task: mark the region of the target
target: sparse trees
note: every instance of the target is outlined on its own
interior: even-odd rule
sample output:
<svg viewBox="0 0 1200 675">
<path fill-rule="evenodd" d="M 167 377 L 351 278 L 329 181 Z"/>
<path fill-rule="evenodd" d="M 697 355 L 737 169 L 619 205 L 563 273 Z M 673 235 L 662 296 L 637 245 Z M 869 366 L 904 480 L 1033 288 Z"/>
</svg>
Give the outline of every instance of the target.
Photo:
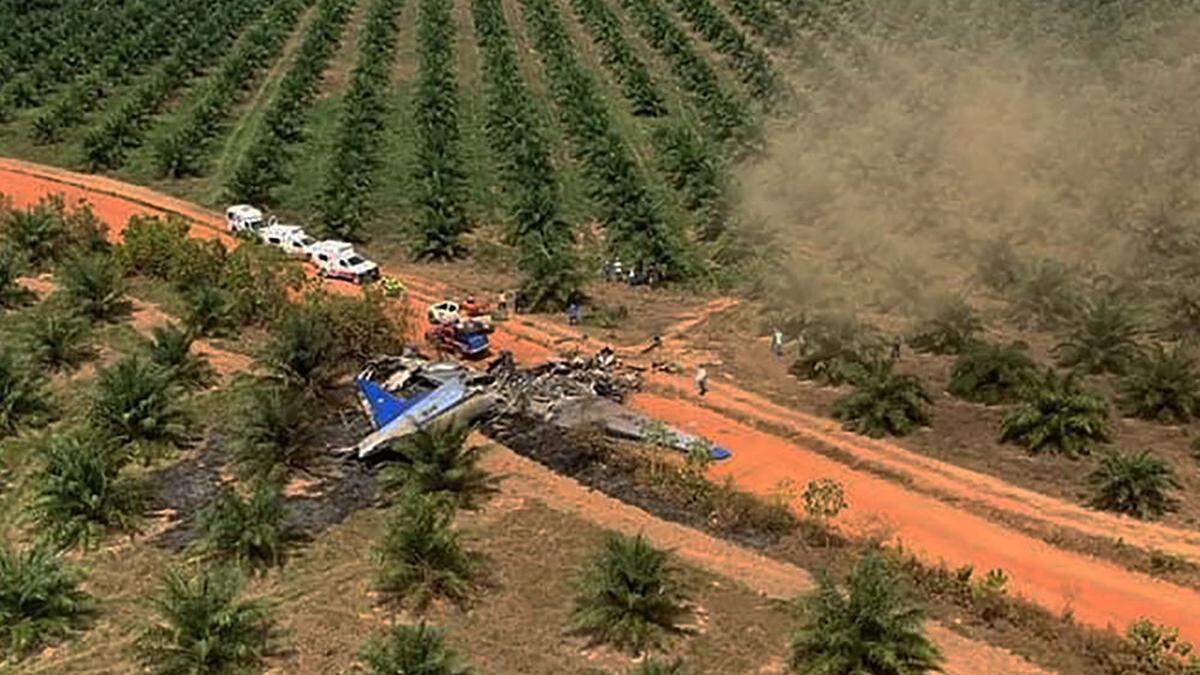
<svg viewBox="0 0 1200 675">
<path fill-rule="evenodd" d="M 1137 341 L 1141 329 L 1129 306 L 1107 296 L 1085 305 L 1078 319 L 1056 347 L 1060 365 L 1081 370 L 1091 374 L 1107 373 L 1122 374 L 1141 356 L 1141 349 Z"/>
<path fill-rule="evenodd" d="M 1129 371 L 1120 381 L 1120 405 L 1124 412 L 1135 417 L 1167 422 L 1187 423 L 1200 413 L 1200 379 L 1197 375 L 1195 361 L 1189 354 L 1180 348 L 1168 349 L 1157 347 L 1135 361 Z"/>
<path fill-rule="evenodd" d="M 18 659 L 29 651 L 54 639 L 66 636 L 78 629 L 92 609 L 91 597 L 79 588 L 80 574 L 63 562 L 60 555 L 48 546 L 38 545 L 20 549 L 6 541 L 0 541 L 0 659 Z"/>
<path fill-rule="evenodd" d="M 611 533 L 606 539 L 602 549 L 585 568 L 579 580 L 573 620 L 573 627 L 599 641 L 637 653 L 659 644 L 667 633 L 677 630 L 678 622 L 685 612 L 685 595 L 668 553 L 654 549 L 642 536 L 630 537 Z"/>
<path fill-rule="evenodd" d="M 1025 345 L 1018 343 L 1003 345 L 987 343 L 977 343 L 959 356 L 953 365 L 948 390 L 952 395 L 965 400 L 988 405 L 1008 403 L 1018 400 L 1023 390 L 1035 380 L 1037 373 L 1037 366 L 1025 353 Z"/>
<path fill-rule="evenodd" d="M 1062 378 L 1049 368 L 1027 388 L 1020 406 L 1006 414 L 1002 421 L 1001 442 L 1013 442 L 1021 445 L 1033 453 L 1049 452 L 1062 454 L 1072 457 L 1089 454 L 1095 444 L 1109 441 L 1108 402 L 1096 393 L 1079 385 L 1077 378 L 1072 373 Z"/>
<path fill-rule="evenodd" d="M 1140 519 L 1158 518 L 1175 504 L 1169 493 L 1180 486 L 1170 466 L 1164 461 L 1144 450 L 1136 453 L 1108 453 L 1102 458 L 1098 467 L 1089 477 L 1094 493 L 1090 503 L 1093 507 L 1127 514 Z"/>
<path fill-rule="evenodd" d="M 834 402 L 832 412 L 834 418 L 842 421 L 844 429 L 873 437 L 879 437 L 884 435 L 903 436 L 916 427 L 926 425 L 931 421 L 928 406 L 932 401 L 919 379 L 911 375 L 894 373 L 890 361 L 878 361 L 868 365 L 854 383 L 854 391 L 841 397 Z"/>
<path fill-rule="evenodd" d="M 271 646 L 272 626 L 268 608 L 261 600 L 242 600 L 245 578 L 235 566 L 226 565 L 203 569 L 191 576 L 182 570 L 170 570 L 165 575 L 161 592 L 152 602 L 158 618 L 138 639 L 137 650 L 142 663 L 155 675 L 180 675 L 237 671 L 258 664 Z"/>
<path fill-rule="evenodd" d="M 411 626 L 399 625 L 391 627 L 384 636 L 372 638 L 362 649 L 362 657 L 373 675 L 469 675 L 473 671 L 463 664 L 455 652 L 445 645 L 443 632 L 422 622 Z"/>
<path fill-rule="evenodd" d="M 870 551 L 861 558 L 847 580 L 848 589 L 844 593 L 829 576 L 819 576 L 819 588 L 802 600 L 804 623 L 793 639 L 790 648 L 790 666 L 800 672 L 825 675 L 851 675 L 857 673 L 870 673 L 880 675 L 913 675 L 940 670 L 941 656 L 938 649 L 924 634 L 924 610 L 915 603 L 899 577 L 879 553 Z"/>
</svg>

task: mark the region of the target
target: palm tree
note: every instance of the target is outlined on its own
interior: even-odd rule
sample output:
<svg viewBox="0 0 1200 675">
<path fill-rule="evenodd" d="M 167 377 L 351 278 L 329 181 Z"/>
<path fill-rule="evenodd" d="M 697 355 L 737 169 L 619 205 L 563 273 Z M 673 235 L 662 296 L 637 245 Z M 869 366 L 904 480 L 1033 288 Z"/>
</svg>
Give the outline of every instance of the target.
<svg viewBox="0 0 1200 675">
<path fill-rule="evenodd" d="M 803 332 L 805 348 L 791 367 L 792 374 L 801 379 L 812 380 L 825 384 L 835 386 L 854 381 L 861 376 L 869 363 L 879 360 L 883 353 L 883 341 L 877 332 L 849 316 L 837 315 L 822 315 L 813 320 Z"/>
<path fill-rule="evenodd" d="M 872 551 L 861 557 L 847 581 L 848 590 L 844 592 L 826 575 L 819 576 L 819 588 L 801 600 L 805 622 L 793 638 L 790 648 L 790 665 L 799 672 L 824 675 L 856 675 L 863 672 L 878 675 L 912 675 L 940 670 L 941 655 L 936 647 L 924 634 L 924 610 L 914 602 L 898 576 L 878 552 Z"/>
<path fill-rule="evenodd" d="M 461 508 L 475 508 L 480 497 L 495 492 L 495 479 L 477 465 L 484 448 L 478 445 L 467 447 L 466 440 L 472 428 L 463 424 L 435 426 L 421 430 L 404 441 L 398 452 L 405 463 L 387 466 L 380 474 L 381 485 L 386 489 L 412 489 L 426 493 L 442 493 L 449 497 Z"/>
<path fill-rule="evenodd" d="M 209 285 L 200 285 L 183 294 L 186 304 L 184 323 L 193 334 L 206 336 L 222 335 L 233 326 L 233 298 L 227 290 Z"/>
<path fill-rule="evenodd" d="M 278 467 L 302 467 L 311 454 L 311 434 L 313 429 L 312 400 L 302 393 L 271 383 L 256 383 L 241 391 L 233 400 L 237 414 L 230 415 L 230 438 L 232 453 L 239 464 L 252 476 L 267 476 Z"/>
<path fill-rule="evenodd" d="M 1027 386 L 1036 379 L 1037 366 L 1025 353 L 1026 346 L 1022 343 L 1013 343 L 1006 345 L 978 343 L 959 356 L 953 365 L 948 390 L 952 395 L 965 400 L 988 405 L 994 405 L 1016 401 Z"/>
<path fill-rule="evenodd" d="M 245 579 L 235 566 L 225 565 L 203 569 L 191 577 L 180 570 L 169 570 L 164 577 L 162 591 L 152 604 L 158 616 L 156 622 L 142 633 L 137 642 L 137 650 L 142 663 L 155 675 L 190 675 L 198 673 L 236 672 L 257 665 L 270 648 L 273 635 L 268 609 L 262 601 L 241 599 Z"/>
<path fill-rule="evenodd" d="M 283 564 L 286 543 L 294 537 L 287 523 L 288 510 L 284 502 L 282 486 L 277 481 L 266 479 L 255 482 L 248 497 L 244 499 L 233 489 L 226 487 L 198 514 L 198 537 L 193 548 L 202 555 L 231 559 L 241 565 L 260 569 Z"/>
<path fill-rule="evenodd" d="M 1080 304 L 1077 287 L 1067 267 L 1055 260 L 1040 260 L 1022 269 L 1010 297 L 1011 311 L 1017 321 L 1042 329 L 1052 329 L 1077 316 Z"/>
<path fill-rule="evenodd" d="M 1195 361 L 1187 352 L 1177 348 L 1169 351 L 1161 347 L 1156 347 L 1142 358 L 1137 360 L 1126 376 L 1120 380 L 1121 407 L 1127 414 L 1140 418 L 1168 422 L 1187 423 L 1200 412 L 1200 380 L 1197 376 Z"/>
<path fill-rule="evenodd" d="M 385 636 L 372 638 L 362 649 L 361 655 L 373 675 L 470 675 L 472 670 L 461 663 L 456 653 L 445 645 L 443 632 L 422 622 L 414 626 L 397 625 L 390 628 Z"/>
<path fill-rule="evenodd" d="M 111 254 L 103 253 L 88 253 L 78 255 L 64 263 L 59 270 L 63 291 L 69 301 L 83 315 L 95 321 L 109 321 L 128 311 L 130 304 L 126 296 L 126 286 L 122 271 Z"/>
<path fill-rule="evenodd" d="M 41 530 L 48 539 L 63 547 L 83 543 L 86 547 L 95 544 L 105 532 L 113 529 L 128 531 L 137 527 L 145 501 L 145 491 L 140 483 L 120 475 L 128 457 L 114 442 L 91 429 L 80 428 L 66 431 L 59 431 L 42 437 L 38 453 L 43 463 L 33 478 L 35 494 L 33 512 Z"/>
<path fill-rule="evenodd" d="M 1003 416 L 1001 442 L 1015 442 L 1027 448 L 1031 453 L 1052 452 L 1064 454 L 1071 457 L 1088 454 L 1094 444 L 1109 441 L 1108 405 L 1106 400 L 1094 392 L 1080 387 L 1074 374 L 1060 378 L 1052 369 L 1047 369 L 1025 393 L 1023 404 Z"/>
<path fill-rule="evenodd" d="M 40 269 L 47 263 L 58 259 L 62 254 L 62 245 L 67 239 L 67 230 L 64 215 L 65 206 L 61 198 L 55 199 L 51 198 L 40 201 L 37 205 L 24 210 L 11 210 L 4 214 L 4 221 L 0 229 L 9 243 L 22 253 L 34 268 Z"/>
<path fill-rule="evenodd" d="M 942 302 L 933 314 L 919 325 L 914 335 L 910 336 L 906 342 L 917 352 L 944 355 L 962 353 L 977 343 L 977 336 L 983 329 L 983 322 L 963 299 L 956 297 Z"/>
<path fill-rule="evenodd" d="M 92 333 L 88 322 L 71 308 L 49 301 L 28 311 L 21 329 L 21 337 L 31 362 L 53 370 L 71 368 L 91 357 L 94 353 L 90 343 Z"/>
<path fill-rule="evenodd" d="M 633 537 L 610 533 L 599 553 L 584 569 L 579 581 L 573 616 L 573 628 L 598 640 L 635 653 L 660 644 L 666 633 L 676 631 L 678 621 L 685 613 L 685 595 L 669 553 L 655 549 L 640 535 Z"/>
<path fill-rule="evenodd" d="M 461 535 L 452 528 L 453 505 L 441 497 L 407 491 L 389 514 L 385 533 L 376 550 L 379 589 L 399 602 L 409 602 L 419 611 L 425 609 L 434 598 L 441 597 L 461 604 L 467 600 L 474 587 L 474 581 L 480 569 L 481 557 L 463 547 Z"/>
<path fill-rule="evenodd" d="M 38 545 L 19 550 L 7 541 L 0 541 L 0 659 L 6 660 L 19 658 L 34 648 L 52 639 L 66 636 L 78 629 L 92 610 L 91 597 L 79 588 L 80 576 L 76 570 L 64 564 L 60 555 L 48 546 Z"/>
<path fill-rule="evenodd" d="M 0 311 L 19 307 L 28 303 L 34 296 L 33 292 L 18 283 L 18 279 L 23 269 L 23 261 L 20 255 L 13 246 L 5 244 L 0 246 Z"/>
<path fill-rule="evenodd" d="M 174 324 L 164 326 L 157 326 L 153 328 L 149 352 L 150 361 L 169 372 L 175 381 L 195 386 L 202 386 L 212 381 L 214 373 L 205 356 L 193 353 L 191 349 L 195 339 L 194 334 L 189 330 L 185 330 Z"/>
<path fill-rule="evenodd" d="M 1173 507 L 1174 501 L 1170 496 L 1170 491 L 1180 487 L 1170 466 L 1162 460 L 1144 450 L 1135 454 L 1110 453 L 1103 457 L 1099 465 L 1089 478 L 1095 492 L 1090 504 L 1097 508 L 1128 514 L 1140 519 L 1157 518 Z"/>
<path fill-rule="evenodd" d="M 1055 348 L 1060 365 L 1093 374 L 1108 373 L 1123 374 L 1141 355 L 1141 348 L 1137 342 L 1142 330 L 1129 307 L 1104 295 L 1099 301 L 1090 303 L 1085 307 L 1081 317 Z"/>
<path fill-rule="evenodd" d="M 186 439 L 189 417 L 180 403 L 181 392 L 171 373 L 141 356 L 126 356 L 98 373 L 89 418 L 98 428 L 122 442 L 145 441 L 158 441 L 178 444 Z"/>
<path fill-rule="evenodd" d="M 873 437 L 879 437 L 887 434 L 897 436 L 905 435 L 918 426 L 928 425 L 930 417 L 927 407 L 932 401 L 919 379 L 911 375 L 893 373 L 891 361 L 877 361 L 866 368 L 856 383 L 854 391 L 839 398 L 834 402 L 832 413 L 834 418 L 842 421 L 844 429 Z"/>
<path fill-rule="evenodd" d="M 310 391 L 318 390 L 327 384 L 334 374 L 338 351 L 334 334 L 328 322 L 320 312 L 311 307 L 301 305 L 285 311 L 284 316 L 278 321 L 271 341 L 266 347 L 262 360 L 265 366 L 285 384 Z"/>
<path fill-rule="evenodd" d="M 0 438 L 9 433 L 14 432 L 22 426 L 36 426 L 46 421 L 50 414 L 50 398 L 46 388 L 46 380 L 39 372 L 18 362 L 12 351 L 6 348 L 0 348 Z"/>
</svg>

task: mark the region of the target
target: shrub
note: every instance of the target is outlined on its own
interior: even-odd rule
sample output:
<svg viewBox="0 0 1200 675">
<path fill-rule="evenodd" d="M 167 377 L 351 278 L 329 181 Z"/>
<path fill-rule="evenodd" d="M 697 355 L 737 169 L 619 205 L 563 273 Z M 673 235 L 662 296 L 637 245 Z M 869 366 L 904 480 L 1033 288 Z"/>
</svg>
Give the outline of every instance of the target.
<svg viewBox="0 0 1200 675">
<path fill-rule="evenodd" d="M 845 497 L 844 490 L 841 484 L 831 479 L 825 478 L 819 478 L 809 482 L 801 496 L 804 506 L 805 512 L 809 517 L 821 520 L 835 517 L 848 506 Z"/>
<path fill-rule="evenodd" d="M 191 349 L 194 342 L 193 332 L 179 328 L 175 323 L 167 326 L 157 326 L 153 328 L 151 342 L 149 346 L 149 358 L 152 363 L 166 370 L 175 381 L 194 386 L 204 386 L 213 380 L 214 372 L 203 355 L 193 353 Z"/>
<path fill-rule="evenodd" d="M 72 309 L 53 302 L 47 302 L 28 312 L 21 331 L 21 336 L 31 363 L 55 370 L 71 368 L 92 357 L 94 351 L 91 346 L 91 330 L 87 321 Z"/>
<path fill-rule="evenodd" d="M 79 588 L 79 576 L 75 570 L 64 564 L 59 555 L 47 546 L 34 546 L 21 551 L 5 541 L 0 541 L 0 658 L 15 659 L 50 640 L 66 636 L 79 628 L 92 608 L 90 597 Z"/>
<path fill-rule="evenodd" d="M 804 613 L 804 624 L 794 636 L 790 646 L 790 666 L 803 673 L 872 673 L 894 675 L 916 674 L 939 670 L 941 656 L 937 648 L 924 634 L 924 610 L 912 601 L 909 591 L 879 553 L 871 551 L 861 558 L 847 579 L 848 590 L 844 593 L 826 574 L 819 577 L 819 589 L 801 600 Z"/>
<path fill-rule="evenodd" d="M 233 400 L 231 413 L 230 438 L 234 458 L 249 475 L 262 477 L 271 474 L 278 466 L 301 467 L 311 454 L 308 442 L 313 429 L 312 401 L 299 392 L 268 383 L 259 383 L 242 390 Z"/>
<path fill-rule="evenodd" d="M 89 418 L 98 428 L 122 442 L 147 441 L 160 441 L 177 444 L 185 441 L 189 419 L 180 403 L 181 391 L 171 372 L 155 364 L 144 356 L 126 356 L 98 373 Z"/>
<path fill-rule="evenodd" d="M 193 548 L 202 555 L 230 559 L 242 565 L 260 569 L 283 564 L 286 542 L 293 536 L 286 523 L 288 512 L 283 497 L 282 485 L 270 479 L 256 481 L 247 498 L 243 499 L 233 488 L 225 487 L 198 515 L 198 538 Z"/>
<path fill-rule="evenodd" d="M 1159 517 L 1174 506 L 1169 492 L 1180 487 L 1171 468 L 1167 463 L 1145 451 L 1132 454 L 1109 453 L 1101 459 L 1099 466 L 1088 478 L 1095 491 L 1090 503 L 1093 507 L 1128 514 L 1140 519 L 1147 519 Z"/>
<path fill-rule="evenodd" d="M 131 306 L 126 296 L 126 288 L 122 272 L 112 255 L 105 253 L 87 253 L 75 257 L 65 262 L 59 270 L 63 293 L 70 302 L 81 314 L 95 321 L 106 321 L 114 319 L 128 311 Z"/>
<path fill-rule="evenodd" d="M 308 305 L 299 305 L 287 310 L 276 324 L 270 341 L 267 345 L 261 359 L 263 365 L 285 385 L 315 392 L 324 387 L 334 376 L 338 352 L 338 346 L 332 328 L 323 313 Z"/>
<path fill-rule="evenodd" d="M 422 675 L 468 675 L 473 671 L 462 664 L 454 651 L 446 647 L 442 631 L 429 627 L 423 622 L 414 626 L 397 625 L 390 628 L 384 638 L 373 638 L 363 647 L 361 655 L 373 675 L 417 674 Z"/>
<path fill-rule="evenodd" d="M 205 285 L 197 287 L 183 294 L 185 305 L 184 322 L 190 331 L 197 335 L 212 336 L 226 334 L 234 325 L 234 302 L 231 294 L 223 288 Z"/>
<path fill-rule="evenodd" d="M 1138 418 L 1169 422 L 1187 423 L 1200 412 L 1200 382 L 1197 377 L 1194 359 L 1181 349 L 1168 350 L 1158 347 L 1136 361 L 1126 376 L 1120 380 L 1121 407 L 1128 414 Z"/>
<path fill-rule="evenodd" d="M 998 239 L 987 242 L 979 252 L 976 276 L 985 286 L 994 291 L 999 292 L 1007 291 L 1018 282 L 1022 273 L 1022 264 L 1013 246 L 1008 240 Z"/>
<path fill-rule="evenodd" d="M 1085 307 L 1079 319 L 1055 348 L 1060 364 L 1065 367 L 1076 368 L 1090 374 L 1109 373 L 1122 374 L 1137 360 L 1141 352 L 1137 339 L 1141 330 L 1129 307 L 1106 297 Z"/>
<path fill-rule="evenodd" d="M 0 348 L 0 439 L 7 433 L 16 432 L 21 426 L 38 426 L 46 421 L 50 413 L 50 402 L 45 379 L 38 371 L 18 362 L 12 351 L 7 348 Z"/>
<path fill-rule="evenodd" d="M 1025 353 L 1025 344 L 1015 342 L 1008 345 L 980 343 L 973 346 L 957 358 L 952 368 L 948 391 L 953 395 L 964 400 L 990 405 L 1017 401 L 1021 393 L 1036 377 L 1037 367 Z"/>
<path fill-rule="evenodd" d="M 677 622 L 685 612 L 685 597 L 668 553 L 653 549 L 641 535 L 630 537 L 611 533 L 605 541 L 602 550 L 585 568 L 580 578 L 573 616 L 573 628 L 592 636 L 595 640 L 637 653 L 659 644 L 666 633 L 675 630 Z"/>
<path fill-rule="evenodd" d="M 98 251 L 107 247 L 106 228 L 86 204 L 69 211 L 61 194 L 42 198 L 36 205 L 24 210 L 0 210 L 0 229 L 6 241 L 20 252 L 35 269 L 42 269 L 48 264 L 62 259 L 69 253 L 80 251 Z"/>
<path fill-rule="evenodd" d="M 10 245 L 0 245 L 0 310 L 17 308 L 29 303 L 34 297 L 34 293 L 17 282 L 23 270 L 23 262 L 19 253 Z"/>
<path fill-rule="evenodd" d="M 161 594 L 152 602 L 158 619 L 138 637 L 137 650 L 142 663 L 153 673 L 164 675 L 229 672 L 256 666 L 270 647 L 272 635 L 270 618 L 266 605 L 260 601 L 241 599 L 245 578 L 233 565 L 202 570 L 190 578 L 177 569 L 165 574 Z"/>
<path fill-rule="evenodd" d="M 630 671 L 630 675 L 687 675 L 689 671 L 684 668 L 682 660 L 678 659 L 671 661 L 661 661 L 654 659 L 647 659 Z"/>
<path fill-rule="evenodd" d="M 457 507 L 473 508 L 481 497 L 494 491 L 495 479 L 477 465 L 483 451 L 482 446 L 467 447 L 466 440 L 471 430 L 467 425 L 458 424 L 450 426 L 443 425 L 421 430 L 405 440 L 399 449 L 403 464 L 387 466 L 379 476 L 384 489 L 410 489 L 429 494 L 441 494 L 455 503 Z"/>
<path fill-rule="evenodd" d="M 330 325 L 337 338 L 337 361 L 356 366 L 382 354 L 398 352 L 403 345 L 407 317 L 402 304 L 389 302 L 380 290 L 369 286 L 359 296 L 351 297 L 320 291 L 307 294 L 304 304 L 310 307 Z"/>
<path fill-rule="evenodd" d="M 1109 441 L 1107 402 L 1097 393 L 1081 387 L 1073 374 L 1062 378 L 1049 369 L 1026 390 L 1023 404 L 1003 416 L 1001 442 L 1013 442 L 1024 446 L 1032 453 L 1051 452 L 1064 454 L 1071 457 L 1090 453 L 1093 444 Z"/>
<path fill-rule="evenodd" d="M 792 374 L 801 379 L 812 380 L 834 386 L 854 381 L 863 375 L 868 364 L 879 359 L 883 353 L 883 341 L 877 333 L 848 316 L 825 315 L 815 319 L 801 335 L 802 352 L 791 367 Z"/>
<path fill-rule="evenodd" d="M 425 609 L 434 598 L 441 597 L 461 604 L 468 599 L 481 563 L 479 556 L 464 547 L 459 534 L 452 529 L 453 509 L 444 499 L 434 495 L 424 495 L 410 491 L 390 511 L 385 533 L 376 550 L 378 565 L 378 588 L 398 602 L 409 603 L 419 611 Z"/>
<path fill-rule="evenodd" d="M 159 218 L 139 215 L 131 217 L 122 232 L 122 242 L 115 247 L 114 254 L 126 271 L 168 281 L 172 280 L 175 265 L 182 256 L 182 251 L 189 243 L 189 224 L 180 217 Z"/>
<path fill-rule="evenodd" d="M 926 425 L 931 421 L 927 407 L 932 401 L 918 378 L 912 375 L 893 373 L 891 362 L 879 361 L 869 366 L 856 382 L 854 391 L 839 398 L 833 404 L 832 413 L 834 418 L 842 421 L 844 429 L 873 437 L 879 437 L 884 435 L 903 436 L 916 427 Z"/>
<path fill-rule="evenodd" d="M 983 328 L 983 323 L 968 304 L 959 297 L 942 303 L 931 316 L 921 323 L 914 334 L 907 339 L 908 343 L 916 352 L 942 355 L 962 353 L 977 343 L 976 337 Z"/>
<path fill-rule="evenodd" d="M 277 320 L 283 312 L 291 306 L 289 294 L 299 290 L 305 277 L 301 267 L 289 263 L 284 253 L 273 247 L 261 246 L 239 246 L 227 254 L 221 271 L 220 286 L 229 292 L 233 300 L 233 317 L 239 323 L 245 325 L 266 325 Z"/>
<path fill-rule="evenodd" d="M 38 451 L 43 464 L 34 476 L 35 500 L 33 510 L 40 529 L 49 540 L 60 546 L 95 545 L 105 532 L 116 529 L 128 531 L 136 527 L 144 502 L 144 491 L 140 483 L 120 475 L 128 457 L 116 444 L 101 434 L 85 428 L 68 431 L 61 431 L 45 436 Z"/>
<path fill-rule="evenodd" d="M 1187 666 L 1184 672 L 1192 672 L 1197 666 L 1191 643 L 1181 639 L 1178 629 L 1154 623 L 1148 619 L 1143 618 L 1130 624 L 1126 631 L 1125 638 L 1136 661 L 1136 672 L 1149 674 L 1177 672 L 1181 663 Z"/>
<path fill-rule="evenodd" d="M 1017 285 L 1012 290 L 1010 298 L 1010 309 L 1017 322 L 1040 329 L 1052 329 L 1077 316 L 1080 303 L 1077 288 L 1067 268 L 1059 262 L 1052 260 L 1040 260 L 1021 272 Z"/>
</svg>

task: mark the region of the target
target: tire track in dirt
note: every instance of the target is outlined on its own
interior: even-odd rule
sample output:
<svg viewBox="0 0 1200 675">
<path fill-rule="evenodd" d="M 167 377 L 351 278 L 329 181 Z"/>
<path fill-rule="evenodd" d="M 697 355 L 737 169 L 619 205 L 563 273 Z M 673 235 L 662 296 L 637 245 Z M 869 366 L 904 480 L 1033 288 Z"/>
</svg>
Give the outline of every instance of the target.
<svg viewBox="0 0 1200 675">
<path fill-rule="evenodd" d="M 1077 619 L 1092 626 L 1121 628 L 1144 616 L 1179 628 L 1185 639 L 1200 641 L 1200 593 L 1142 575 L 1088 556 L 1067 552 L 922 493 L 832 459 L 808 446 L 756 430 L 716 411 L 721 409 L 779 426 L 781 422 L 806 444 L 832 443 L 862 463 L 891 465 L 904 479 L 934 486 L 956 499 L 967 499 L 1070 529 L 1102 529 L 1102 537 L 1127 532 L 1126 543 L 1170 551 L 1187 550 L 1196 535 L 1166 527 L 1126 521 L 1015 488 L 997 480 L 910 453 L 892 445 L 841 434 L 828 421 L 787 410 L 730 385 L 717 384 L 703 403 L 680 398 L 691 387 L 687 378 L 652 372 L 648 378 L 652 391 L 634 398 L 634 406 L 667 422 L 703 434 L 732 447 L 736 457 L 713 473 L 730 476 L 743 488 L 769 495 L 783 479 L 801 485 L 812 478 L 826 476 L 842 479 L 852 499 L 844 523 L 861 532 L 884 527 L 888 534 L 928 562 L 988 569 L 1001 566 L 1013 576 L 1013 591 L 1053 611 L 1071 610 Z M 105 178 L 82 175 L 12 160 L 0 160 L 0 192 L 10 193 L 18 206 L 28 205 L 44 194 L 60 192 L 73 202 L 86 198 L 118 234 L 125 219 L 138 213 L 175 213 L 195 221 L 195 235 L 235 242 L 222 232 L 222 217 L 179 200 Z M 556 355 L 556 344 L 569 339 L 578 348 L 597 348 L 601 344 L 541 318 L 519 317 L 501 325 L 494 338 L 497 349 L 510 349 L 519 360 L 531 360 Z M 398 275 L 410 288 L 410 300 L 415 306 L 438 297 L 439 286 L 408 275 Z M 331 285 L 335 291 L 353 293 L 355 288 Z"/>
</svg>

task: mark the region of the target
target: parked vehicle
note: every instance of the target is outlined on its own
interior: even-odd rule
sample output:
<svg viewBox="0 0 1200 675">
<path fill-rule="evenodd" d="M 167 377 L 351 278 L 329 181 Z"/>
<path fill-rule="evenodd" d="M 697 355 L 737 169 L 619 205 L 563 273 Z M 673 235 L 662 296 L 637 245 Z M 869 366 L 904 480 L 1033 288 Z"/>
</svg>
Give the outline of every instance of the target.
<svg viewBox="0 0 1200 675">
<path fill-rule="evenodd" d="M 326 240 L 309 245 L 309 259 L 315 266 L 319 276 L 345 280 L 359 284 L 366 284 L 378 279 L 380 275 L 378 266 L 360 255 L 349 242 Z"/>
<path fill-rule="evenodd" d="M 265 224 L 264 216 L 261 210 L 252 206 L 244 204 L 229 206 L 225 214 L 227 227 L 229 231 L 236 234 L 256 231 Z"/>
<path fill-rule="evenodd" d="M 290 256 L 298 257 L 307 259 L 311 257 L 311 247 L 317 242 L 307 235 L 300 226 L 273 224 L 265 227 L 258 231 L 259 238 L 262 243 L 280 249 Z"/>
<path fill-rule="evenodd" d="M 489 351 L 490 345 L 487 327 L 480 322 L 471 320 L 457 320 L 433 325 L 426 333 L 426 339 L 443 351 L 449 352 L 465 358 L 478 357 L 485 355 Z"/>
</svg>

